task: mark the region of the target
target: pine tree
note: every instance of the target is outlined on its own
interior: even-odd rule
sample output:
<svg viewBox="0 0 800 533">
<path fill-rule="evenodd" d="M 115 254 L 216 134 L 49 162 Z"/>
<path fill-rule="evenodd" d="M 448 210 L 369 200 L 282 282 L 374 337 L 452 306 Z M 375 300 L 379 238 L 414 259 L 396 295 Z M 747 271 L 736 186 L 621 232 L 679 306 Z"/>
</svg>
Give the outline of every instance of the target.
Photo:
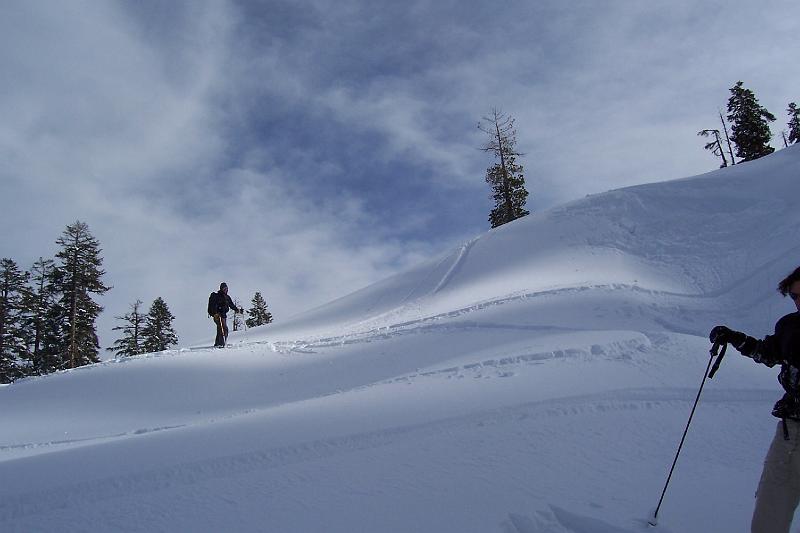
<svg viewBox="0 0 800 533">
<path fill-rule="evenodd" d="M 69 339 L 65 333 L 68 329 L 66 325 L 68 320 L 67 309 L 62 305 L 63 295 L 60 288 L 63 284 L 63 271 L 54 265 L 48 277 L 47 290 L 53 300 L 46 308 L 42 325 L 42 344 L 39 354 L 37 368 L 39 374 L 46 374 L 70 368 L 69 351 Z"/>
<path fill-rule="evenodd" d="M 58 295 L 56 285 L 54 281 L 54 261 L 40 257 L 32 266 L 30 284 L 25 303 L 26 316 L 25 325 L 27 339 L 31 360 L 31 374 L 40 375 L 52 372 L 59 369 L 57 357 L 59 350 L 49 350 L 44 347 L 53 344 L 60 335 L 58 314 L 59 310 L 57 305 Z"/>
<path fill-rule="evenodd" d="M 260 292 L 256 292 L 251 302 L 252 307 L 247 312 L 249 317 L 246 321 L 246 325 L 249 327 L 255 327 L 271 323 L 273 320 L 272 314 L 268 311 L 268 307 L 263 297 Z"/>
<path fill-rule="evenodd" d="M 794 102 L 790 103 L 787 111 L 790 117 L 790 120 L 788 124 L 789 130 L 789 134 L 788 141 L 791 145 L 800 142 L 800 108 L 798 108 Z"/>
<path fill-rule="evenodd" d="M 122 356 L 132 356 L 145 353 L 143 331 L 146 319 L 146 316 L 140 312 L 140 307 L 143 302 L 137 299 L 131 306 L 131 312 L 122 316 L 114 317 L 124 322 L 124 325 L 111 328 L 115 331 L 122 330 L 123 336 L 115 341 L 112 347 L 107 348 L 108 351 L 113 351 L 117 357 Z"/>
<path fill-rule="evenodd" d="M 739 81 L 735 86 L 730 89 L 731 95 L 728 102 L 728 119 L 732 124 L 732 133 L 731 138 L 737 147 L 736 155 L 744 161 L 751 161 L 772 153 L 774 149 L 768 144 L 772 136 L 769 127 L 769 122 L 776 120 L 775 116 L 761 106 L 751 90 L 743 88 L 743 82 Z"/>
<path fill-rule="evenodd" d="M 9 383 L 25 374 L 23 367 L 25 360 L 29 359 L 23 333 L 24 329 L 23 324 L 24 302 L 28 279 L 28 273 L 20 271 L 15 261 L 4 257 L 0 262 L 0 383 Z"/>
<path fill-rule="evenodd" d="M 492 229 L 522 217 L 530 213 L 524 207 L 529 193 L 526 189 L 522 166 L 516 163 L 516 158 L 522 154 L 515 150 L 516 141 L 516 131 L 514 127 L 514 119 L 503 114 L 498 109 L 493 109 L 489 117 L 483 117 L 483 122 L 478 126 L 480 130 L 489 135 L 490 139 L 481 149 L 486 152 L 492 153 L 499 161 L 487 169 L 485 180 L 492 188 L 495 205 L 490 214 L 489 219 Z"/>
<path fill-rule="evenodd" d="M 145 352 L 155 352 L 165 350 L 178 343 L 178 338 L 172 324 L 175 317 L 170 312 L 166 303 L 160 296 L 153 303 L 146 317 L 145 324 L 142 330 L 143 346 Z"/>
<path fill-rule="evenodd" d="M 92 236 L 86 223 L 77 221 L 67 227 L 62 235 L 56 242 L 62 249 L 55 255 L 60 261 L 57 278 L 59 285 L 61 313 L 63 317 L 62 331 L 65 351 L 60 354 L 66 364 L 71 368 L 98 362 L 99 343 L 96 332 L 95 320 L 104 309 L 91 298 L 92 294 L 101 295 L 111 289 L 103 284 L 101 277 L 106 273 L 101 268 L 103 260 L 100 256 L 99 242 Z"/>
</svg>

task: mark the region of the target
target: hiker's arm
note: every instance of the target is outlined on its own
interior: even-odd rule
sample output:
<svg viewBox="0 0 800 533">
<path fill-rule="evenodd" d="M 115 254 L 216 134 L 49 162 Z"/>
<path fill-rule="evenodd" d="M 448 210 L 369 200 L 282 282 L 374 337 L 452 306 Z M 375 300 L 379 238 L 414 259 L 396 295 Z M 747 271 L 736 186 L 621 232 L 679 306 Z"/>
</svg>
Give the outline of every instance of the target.
<svg viewBox="0 0 800 533">
<path fill-rule="evenodd" d="M 710 341 L 715 344 L 724 344 L 729 343 L 743 355 L 752 358 L 757 362 L 764 364 L 771 367 L 780 362 L 776 357 L 780 354 L 775 348 L 772 337 L 767 336 L 764 340 L 760 341 L 741 332 L 733 330 L 725 326 L 720 325 L 713 328 L 709 336 Z"/>
<path fill-rule="evenodd" d="M 226 295 L 228 307 L 232 309 L 237 313 L 241 314 L 243 313 L 243 309 L 239 309 L 234 303 L 229 295 Z"/>
<path fill-rule="evenodd" d="M 768 366 L 787 363 L 797 367 L 800 362 L 800 328 L 794 314 L 783 317 L 776 325 L 774 334 L 766 336 L 764 339 L 758 342 L 758 349 L 753 359 Z"/>
<path fill-rule="evenodd" d="M 762 340 L 756 341 L 756 345 L 752 354 L 742 354 L 752 358 L 756 362 L 772 367 L 784 361 L 775 336 L 768 335 Z"/>
</svg>

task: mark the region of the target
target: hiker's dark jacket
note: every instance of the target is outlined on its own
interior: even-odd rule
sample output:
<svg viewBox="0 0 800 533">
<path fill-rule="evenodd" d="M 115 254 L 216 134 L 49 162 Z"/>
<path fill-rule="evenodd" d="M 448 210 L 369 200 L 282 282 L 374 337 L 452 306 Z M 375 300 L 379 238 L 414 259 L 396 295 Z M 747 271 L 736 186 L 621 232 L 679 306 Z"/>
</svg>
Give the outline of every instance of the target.
<svg viewBox="0 0 800 533">
<path fill-rule="evenodd" d="M 212 314 L 218 314 L 222 316 L 222 317 L 226 317 L 227 312 L 231 309 L 237 309 L 235 305 L 229 295 L 226 294 L 221 290 L 214 293 L 216 297 L 212 300 L 212 309 L 216 312 Z"/>
<path fill-rule="evenodd" d="M 781 368 L 778 380 L 786 392 L 783 397 L 775 405 L 772 414 L 779 418 L 787 418 L 800 420 L 800 311 L 783 316 L 776 324 L 774 334 L 766 336 L 763 340 L 757 341 L 755 352 L 750 355 L 756 362 L 764 364 L 770 367 L 780 364 Z"/>
</svg>

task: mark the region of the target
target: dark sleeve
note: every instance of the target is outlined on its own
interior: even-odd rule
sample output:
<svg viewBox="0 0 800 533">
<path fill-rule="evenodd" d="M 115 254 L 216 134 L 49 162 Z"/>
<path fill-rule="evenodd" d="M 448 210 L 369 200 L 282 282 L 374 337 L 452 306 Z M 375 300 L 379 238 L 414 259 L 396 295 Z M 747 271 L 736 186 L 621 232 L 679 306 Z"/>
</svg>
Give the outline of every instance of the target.
<svg viewBox="0 0 800 533">
<path fill-rule="evenodd" d="M 225 299 L 226 297 L 228 307 L 236 311 L 238 311 L 238 307 L 234 304 L 230 296 L 229 295 L 225 295 Z"/>
<path fill-rule="evenodd" d="M 796 316 L 788 315 L 777 322 L 775 329 L 774 335 L 767 335 L 763 340 L 758 341 L 758 345 L 752 357 L 755 361 L 766 365 L 770 367 L 784 363 L 797 364 L 800 354 L 800 321 L 798 321 Z"/>
<path fill-rule="evenodd" d="M 767 335 L 764 339 L 759 341 L 755 353 L 751 356 L 753 360 L 769 367 L 773 367 L 777 364 L 782 363 L 781 355 L 776 336 Z"/>
</svg>

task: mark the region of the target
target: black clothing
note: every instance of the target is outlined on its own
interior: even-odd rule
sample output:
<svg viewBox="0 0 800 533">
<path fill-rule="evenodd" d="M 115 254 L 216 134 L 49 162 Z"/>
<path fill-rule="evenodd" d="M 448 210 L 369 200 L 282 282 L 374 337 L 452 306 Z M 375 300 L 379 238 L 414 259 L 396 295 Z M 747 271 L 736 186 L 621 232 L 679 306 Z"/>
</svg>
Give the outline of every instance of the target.
<svg viewBox="0 0 800 533">
<path fill-rule="evenodd" d="M 238 312 L 240 311 L 235 305 L 230 297 L 224 291 L 220 290 L 213 294 L 217 295 L 211 303 L 211 306 L 215 312 L 212 314 L 217 314 L 225 318 L 227 313 L 231 308 Z"/>
<path fill-rule="evenodd" d="M 781 369 L 778 380 L 786 392 L 783 397 L 775 404 L 772 414 L 778 418 L 800 420 L 800 311 L 783 316 L 776 324 L 774 333 L 755 343 L 747 342 L 741 351 L 745 355 L 751 357 L 757 362 L 771 367 L 781 363 Z M 751 346 L 754 350 L 744 350 Z"/>
<path fill-rule="evenodd" d="M 226 322 L 226 318 L 222 315 L 214 315 L 214 321 L 217 327 L 217 330 L 214 347 L 223 347 L 226 345 L 226 341 L 228 334 L 228 327 Z"/>
<path fill-rule="evenodd" d="M 721 345 L 727 343 L 731 344 L 742 353 L 752 353 L 753 349 L 746 350 L 745 346 L 748 341 L 748 337 L 744 333 L 732 330 L 725 326 L 720 325 L 713 328 L 710 333 L 709 339 L 712 343 Z"/>
<path fill-rule="evenodd" d="M 232 300 L 221 288 L 219 291 L 211 294 L 209 301 L 209 311 L 212 315 L 216 326 L 216 330 L 215 347 L 223 347 L 225 346 L 229 330 L 227 325 L 226 318 L 227 312 L 231 309 L 237 312 L 243 312 L 243 310 L 238 309 L 235 305 Z"/>
</svg>

